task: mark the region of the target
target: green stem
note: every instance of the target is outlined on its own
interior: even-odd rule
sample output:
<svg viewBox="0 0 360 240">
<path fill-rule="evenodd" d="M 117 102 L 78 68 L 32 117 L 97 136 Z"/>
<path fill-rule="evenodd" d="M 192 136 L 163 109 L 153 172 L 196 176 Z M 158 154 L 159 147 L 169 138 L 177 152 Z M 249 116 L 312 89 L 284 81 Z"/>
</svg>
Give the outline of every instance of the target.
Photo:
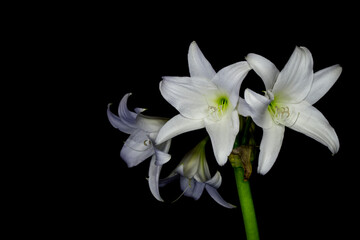
<svg viewBox="0 0 360 240">
<path fill-rule="evenodd" d="M 244 172 L 243 168 L 239 167 L 234 167 L 234 170 L 238 194 L 243 217 L 247 239 L 248 240 L 259 240 L 259 235 L 256 218 L 254 206 L 252 198 L 250 186 L 249 181 L 244 181 Z"/>
</svg>

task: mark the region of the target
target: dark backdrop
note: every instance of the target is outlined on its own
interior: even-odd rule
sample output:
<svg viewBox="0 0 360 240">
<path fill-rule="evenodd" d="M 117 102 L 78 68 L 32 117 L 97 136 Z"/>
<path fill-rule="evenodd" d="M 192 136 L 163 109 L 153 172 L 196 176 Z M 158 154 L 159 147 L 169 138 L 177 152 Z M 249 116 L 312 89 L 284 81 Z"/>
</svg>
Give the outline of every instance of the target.
<svg viewBox="0 0 360 240">
<path fill-rule="evenodd" d="M 60 165 L 63 169 L 58 179 L 59 192 L 55 196 L 57 210 L 51 216 L 59 216 L 62 220 L 58 224 L 58 233 L 67 233 L 69 229 L 78 236 L 88 235 L 103 238 L 153 238 L 157 239 L 211 237 L 245 239 L 245 235 L 240 208 L 228 210 L 218 205 L 205 192 L 198 201 L 184 197 L 174 203 L 170 203 L 181 193 L 177 183 L 160 190 L 166 203 L 159 202 L 151 196 L 146 179 L 149 164 L 148 160 L 136 167 L 129 169 L 119 156 L 122 145 L 128 136 L 111 127 L 106 116 L 107 103 L 113 103 L 111 110 L 116 113 L 118 104 L 125 93 L 133 92 L 128 102 L 128 108 L 143 107 L 148 109 L 147 115 L 171 117 L 177 114 L 176 110 L 162 98 L 158 86 L 162 76 L 189 76 L 187 54 L 190 43 L 195 40 L 216 71 L 228 65 L 242 60 L 250 52 L 259 54 L 269 59 L 281 70 L 296 46 L 306 46 L 314 57 L 314 71 L 336 64 L 342 65 L 343 72 L 335 85 L 315 106 L 324 114 L 339 136 L 341 149 L 334 157 L 324 145 L 299 133 L 286 129 L 283 145 L 276 163 L 267 175 L 262 176 L 254 172 L 250 179 L 261 239 L 325 239 L 329 237 L 349 235 L 353 229 L 358 209 L 354 206 L 357 188 L 355 184 L 355 169 L 358 164 L 354 149 L 358 132 L 356 111 L 357 85 L 356 66 L 353 62 L 357 48 L 355 37 L 355 17 L 348 8 L 331 7 L 315 9 L 311 6 L 296 5 L 276 11 L 259 11 L 257 6 L 229 6 L 218 8 L 214 5 L 211 11 L 202 8 L 170 6 L 153 11 L 151 6 L 110 6 L 84 5 L 63 15 L 57 24 L 63 34 L 59 34 L 57 52 L 61 57 L 60 72 L 70 91 L 61 96 L 67 101 L 70 95 L 76 98 L 71 104 L 76 110 L 67 112 L 65 119 L 72 127 L 65 147 L 74 150 Z M 195 146 L 206 134 L 203 129 L 181 135 L 173 140 L 170 152 L 173 157 L 162 173 L 162 177 L 166 176 L 177 164 L 186 152 Z M 212 173 L 219 169 L 224 179 L 219 191 L 225 200 L 239 206 L 234 178 L 230 164 L 220 167 L 216 165 L 209 143 L 207 157 Z M 250 72 L 243 85 L 261 91 L 263 87 L 261 81 L 254 72 Z M 258 136 L 260 140 L 262 130 L 258 128 Z"/>
</svg>

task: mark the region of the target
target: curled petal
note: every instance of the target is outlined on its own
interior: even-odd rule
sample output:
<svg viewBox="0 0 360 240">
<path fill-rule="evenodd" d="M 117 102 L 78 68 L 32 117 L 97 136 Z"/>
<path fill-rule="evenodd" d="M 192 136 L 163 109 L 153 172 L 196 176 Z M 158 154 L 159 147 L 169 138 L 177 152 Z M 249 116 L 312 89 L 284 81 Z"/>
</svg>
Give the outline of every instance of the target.
<svg viewBox="0 0 360 240">
<path fill-rule="evenodd" d="M 157 200 L 162 201 L 163 201 L 162 197 L 160 196 L 159 187 L 159 177 L 162 166 L 157 165 L 156 162 L 156 158 L 157 157 L 153 156 L 150 163 L 149 172 L 149 180 L 148 178 L 149 186 L 150 190 L 153 195 Z"/>
<path fill-rule="evenodd" d="M 220 172 L 217 171 L 216 173 L 210 180 L 206 181 L 206 185 L 207 184 L 217 189 L 220 187 L 222 182 L 222 178 Z"/>
<path fill-rule="evenodd" d="M 229 208 L 236 208 L 236 206 L 229 203 L 224 200 L 215 188 L 209 185 L 206 185 L 205 187 L 210 196 L 219 204 L 224 207 Z"/>
<path fill-rule="evenodd" d="M 251 53 L 247 55 L 246 59 L 249 64 L 254 71 L 258 74 L 263 81 L 267 90 L 272 90 L 276 80 L 279 73 L 279 71 L 274 64 L 267 59 L 261 56 L 256 54 Z"/>
</svg>

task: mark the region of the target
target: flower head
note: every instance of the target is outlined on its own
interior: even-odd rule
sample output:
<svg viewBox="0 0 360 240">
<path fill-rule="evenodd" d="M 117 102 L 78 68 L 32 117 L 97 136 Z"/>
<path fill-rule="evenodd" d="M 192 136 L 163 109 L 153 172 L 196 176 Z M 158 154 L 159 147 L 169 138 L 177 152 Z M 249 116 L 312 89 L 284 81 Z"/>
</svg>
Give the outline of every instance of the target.
<svg viewBox="0 0 360 240">
<path fill-rule="evenodd" d="M 210 135 L 215 157 L 219 165 L 224 165 L 231 151 L 236 136 L 239 130 L 239 119 L 236 107 L 239 96 L 240 85 L 250 69 L 248 63 L 244 61 L 236 63 L 222 69 L 217 74 L 202 53 L 194 41 L 189 48 L 188 58 L 190 74 L 190 77 L 163 77 L 163 81 L 160 82 L 160 90 L 163 97 L 180 112 L 180 113 L 168 121 L 161 129 L 156 139 L 156 143 L 161 143 L 175 136 L 190 131 L 205 128 Z"/>
<path fill-rule="evenodd" d="M 309 50 L 304 47 L 296 47 L 289 60 L 281 72 L 275 66 L 275 65 L 265 58 L 256 54 L 248 54 L 246 59 L 252 68 L 262 79 L 265 85 L 264 96 L 256 93 L 249 89 L 245 90 L 244 99 L 239 98 L 238 112 L 245 116 L 251 116 L 255 123 L 259 126 L 263 128 L 263 136 L 260 146 L 260 150 L 258 172 L 265 175 L 273 165 L 277 157 L 281 147 L 284 135 L 285 126 L 304 134 L 318 141 L 328 147 L 330 151 L 334 154 L 339 150 L 339 141 L 335 131 L 324 116 L 312 105 L 316 102 L 327 92 L 340 76 L 342 69 L 338 64 L 313 73 L 313 59 Z"/>
<path fill-rule="evenodd" d="M 235 206 L 226 202 L 220 195 L 217 190 L 220 186 L 222 181 L 221 175 L 218 171 L 212 178 L 210 173 L 205 154 L 205 145 L 209 138 L 204 138 L 196 147 L 186 154 L 180 163 L 176 168 L 167 178 L 160 180 L 160 186 L 163 186 L 172 181 L 180 177 L 180 186 L 182 191 L 185 196 L 191 197 L 196 200 L 198 200 L 202 194 L 205 188 L 210 196 L 219 204 L 225 207 L 230 208 L 234 208 Z"/>
<path fill-rule="evenodd" d="M 135 166 L 152 156 L 149 169 L 149 186 L 152 193 L 156 199 L 163 201 L 159 194 L 158 185 L 159 177 L 162 165 L 170 160 L 171 157 L 168 153 L 171 143 L 171 139 L 161 144 L 155 144 L 155 139 L 161 127 L 166 123 L 167 119 L 156 117 L 146 116 L 140 113 L 146 109 L 136 108 L 134 112 L 129 111 L 127 107 L 127 101 L 131 93 L 127 93 L 121 100 L 118 110 L 119 116 L 117 116 L 110 111 L 110 104 L 108 105 L 107 114 L 109 120 L 113 127 L 114 127 L 125 133 L 130 134 L 121 150 L 121 157 L 129 167 Z"/>
</svg>

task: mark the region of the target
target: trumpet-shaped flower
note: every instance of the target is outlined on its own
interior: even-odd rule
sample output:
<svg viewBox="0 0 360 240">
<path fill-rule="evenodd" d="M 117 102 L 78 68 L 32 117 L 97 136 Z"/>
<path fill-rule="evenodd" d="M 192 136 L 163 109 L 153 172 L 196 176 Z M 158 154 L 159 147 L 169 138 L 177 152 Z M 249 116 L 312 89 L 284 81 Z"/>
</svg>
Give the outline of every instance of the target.
<svg viewBox="0 0 360 240">
<path fill-rule="evenodd" d="M 273 165 L 279 153 L 282 143 L 286 126 L 294 130 L 302 133 L 318 141 L 328 147 L 330 151 L 334 154 L 339 150 L 339 141 L 335 131 L 321 112 L 311 105 L 316 102 L 331 88 L 341 74 L 342 69 L 338 64 L 313 73 L 313 59 L 309 50 L 304 47 L 296 47 L 289 60 L 281 72 L 276 68 L 274 64 L 265 58 L 256 54 L 248 54 L 246 59 L 252 68 L 262 79 L 265 85 L 264 96 L 256 93 L 247 88 L 244 95 L 245 99 L 239 98 L 238 112 L 242 115 L 247 116 L 251 116 L 255 123 L 259 126 L 263 128 L 263 135 L 260 146 L 260 151 L 258 168 L 258 172 L 265 175 Z"/>
<path fill-rule="evenodd" d="M 207 137 L 196 146 L 196 147 L 186 154 L 180 163 L 172 173 L 166 178 L 160 180 L 160 186 L 164 186 L 168 183 L 180 177 L 180 186 L 182 191 L 185 196 L 191 197 L 196 200 L 198 200 L 202 194 L 205 189 L 214 200 L 219 204 L 227 208 L 232 208 L 237 207 L 225 201 L 220 195 L 217 190 L 220 186 L 222 181 L 221 175 L 218 171 L 213 177 L 211 177 L 208 165 L 206 160 L 205 153 L 205 145 L 208 139 Z"/>
<path fill-rule="evenodd" d="M 215 156 L 219 165 L 225 165 L 228 156 L 231 152 L 235 138 L 239 130 L 239 119 L 236 107 L 239 96 L 240 85 L 250 69 L 250 67 L 246 61 L 236 63 L 222 69 L 217 74 L 202 53 L 195 42 L 192 42 L 189 48 L 188 59 L 190 73 L 190 77 L 163 77 L 163 81 L 160 82 L 160 90 L 163 97 L 173 106 L 179 111 L 179 114 L 172 118 L 161 128 L 156 139 L 156 143 L 161 143 L 173 137 L 186 132 L 203 128 L 205 127 L 210 136 Z"/>
<path fill-rule="evenodd" d="M 171 143 L 171 139 L 161 144 L 155 145 L 154 142 L 160 128 L 166 123 L 167 119 L 156 117 L 146 116 L 140 113 L 146 109 L 136 108 L 134 112 L 129 111 L 127 107 L 127 101 L 131 93 L 127 93 L 122 99 L 119 105 L 118 112 L 119 116 L 117 116 L 110 111 L 110 104 L 108 105 L 107 114 L 109 120 L 112 126 L 125 133 L 130 134 L 129 138 L 125 142 L 120 154 L 122 159 L 125 161 L 128 167 L 132 167 L 137 165 L 152 156 L 149 169 L 149 186 L 152 193 L 157 200 L 163 201 L 159 193 L 158 184 L 160 172 L 163 164 L 170 160 L 171 157 L 168 153 Z"/>
</svg>

